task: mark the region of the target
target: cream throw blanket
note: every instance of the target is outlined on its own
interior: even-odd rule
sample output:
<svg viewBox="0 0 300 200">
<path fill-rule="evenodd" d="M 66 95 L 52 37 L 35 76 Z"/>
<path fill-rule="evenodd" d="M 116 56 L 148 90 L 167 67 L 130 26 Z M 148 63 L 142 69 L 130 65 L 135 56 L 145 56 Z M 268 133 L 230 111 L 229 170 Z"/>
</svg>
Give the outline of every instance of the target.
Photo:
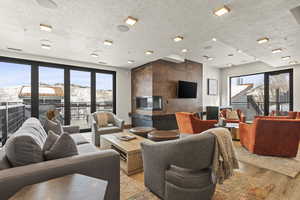
<svg viewBox="0 0 300 200">
<path fill-rule="evenodd" d="M 224 181 L 234 175 L 233 170 L 239 168 L 239 166 L 232 140 L 231 134 L 228 129 L 222 128 L 215 128 L 209 130 L 209 133 L 213 134 L 215 137 L 215 148 L 213 162 L 212 169 L 213 173 L 216 177 L 217 184 L 218 183 L 222 185 Z"/>
</svg>

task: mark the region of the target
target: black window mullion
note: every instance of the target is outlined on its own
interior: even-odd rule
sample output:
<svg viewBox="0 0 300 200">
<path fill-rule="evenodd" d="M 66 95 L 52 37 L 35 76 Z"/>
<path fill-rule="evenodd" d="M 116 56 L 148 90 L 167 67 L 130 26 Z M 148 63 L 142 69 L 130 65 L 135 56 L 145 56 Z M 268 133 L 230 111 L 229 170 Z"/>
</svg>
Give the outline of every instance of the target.
<svg viewBox="0 0 300 200">
<path fill-rule="evenodd" d="M 293 70 L 290 70 L 289 74 L 290 88 L 290 104 L 289 108 L 290 106 L 290 111 L 293 111 L 294 110 L 294 106 L 292 105 L 294 105 L 293 92 L 293 83 L 294 85 L 293 76 Z"/>
<path fill-rule="evenodd" d="M 39 116 L 39 75 L 38 71 L 39 69 L 37 64 L 35 63 L 31 65 L 31 116 L 34 117 L 38 118 Z"/>
<path fill-rule="evenodd" d="M 265 73 L 264 76 L 264 113 L 265 111 L 264 115 L 267 116 L 269 115 L 269 79 L 270 73 Z"/>
<path fill-rule="evenodd" d="M 96 111 L 96 74 L 93 70 L 93 72 L 91 72 L 91 113 L 97 112 Z"/>
<path fill-rule="evenodd" d="M 70 103 L 70 71 L 67 67 L 64 71 L 64 109 L 64 121 L 65 125 L 70 125 L 71 112 Z"/>
<path fill-rule="evenodd" d="M 116 114 L 116 72 L 113 72 L 112 76 L 113 74 L 113 113 Z"/>
</svg>

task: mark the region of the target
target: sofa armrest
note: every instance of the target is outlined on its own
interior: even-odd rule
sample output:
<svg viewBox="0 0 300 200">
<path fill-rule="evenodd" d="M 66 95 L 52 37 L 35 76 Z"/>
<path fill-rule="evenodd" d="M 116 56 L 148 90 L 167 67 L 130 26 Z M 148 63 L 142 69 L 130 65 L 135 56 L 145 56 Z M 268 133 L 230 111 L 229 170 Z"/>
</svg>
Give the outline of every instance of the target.
<svg viewBox="0 0 300 200">
<path fill-rule="evenodd" d="M 117 126 L 121 129 L 123 130 L 124 128 L 124 122 L 125 124 L 124 120 L 122 120 L 118 118 L 115 116 L 114 117 L 114 121 L 116 126 Z"/>
<path fill-rule="evenodd" d="M 7 199 L 13 195 L 23 187 L 29 185 L 68 175 L 77 173 L 108 181 L 108 185 L 105 196 L 105 200 L 119 200 L 120 196 L 120 163 L 119 154 L 113 150 L 107 150 L 79 155 L 66 158 L 42 162 L 25 166 L 12 168 L 0 171 L 0 199 Z"/>
<path fill-rule="evenodd" d="M 253 148 L 253 145 L 255 141 L 255 133 L 252 124 L 248 124 L 241 122 L 239 124 L 239 128 L 240 140 L 241 144 L 249 149 Z"/>
<path fill-rule="evenodd" d="M 80 127 L 78 126 L 74 126 L 70 125 L 72 126 L 64 126 L 62 127 L 64 132 L 66 132 L 70 134 L 73 134 L 81 132 L 80 131 Z"/>
</svg>

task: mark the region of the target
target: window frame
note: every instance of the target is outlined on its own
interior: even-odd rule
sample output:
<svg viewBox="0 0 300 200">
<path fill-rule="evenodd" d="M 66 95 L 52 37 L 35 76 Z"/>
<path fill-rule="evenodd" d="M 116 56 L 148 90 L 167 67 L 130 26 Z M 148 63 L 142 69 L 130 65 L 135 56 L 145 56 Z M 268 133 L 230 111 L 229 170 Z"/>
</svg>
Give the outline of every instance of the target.
<svg viewBox="0 0 300 200">
<path fill-rule="evenodd" d="M 65 117 L 65 125 L 70 125 L 71 118 L 70 105 L 70 70 L 90 72 L 91 102 L 91 113 L 96 112 L 96 73 L 109 74 L 113 75 L 113 113 L 116 114 L 116 71 L 92 68 L 80 66 L 76 66 L 64 64 L 60 64 L 55 62 L 48 62 L 31 60 L 25 59 L 6 57 L 0 56 L 0 62 L 12 63 L 19 64 L 25 64 L 31 66 L 31 116 L 38 118 L 39 116 L 39 67 L 59 68 L 64 70 L 64 97 L 65 109 L 64 113 Z M 84 132 L 91 131 L 91 129 L 81 129 L 80 132 Z"/>
<path fill-rule="evenodd" d="M 290 96 L 290 100 L 289 111 L 293 111 L 294 104 L 293 97 L 293 68 L 291 68 L 287 69 L 274 71 L 262 72 L 250 74 L 246 74 L 235 76 L 230 76 L 229 79 L 229 102 L 231 107 L 232 105 L 231 93 L 232 87 L 232 81 L 230 81 L 234 78 L 237 78 L 246 76 L 259 75 L 263 74 L 264 76 L 264 114 L 265 116 L 269 115 L 270 112 L 269 107 L 269 78 L 270 76 L 284 73 L 288 73 L 289 75 Z"/>
</svg>

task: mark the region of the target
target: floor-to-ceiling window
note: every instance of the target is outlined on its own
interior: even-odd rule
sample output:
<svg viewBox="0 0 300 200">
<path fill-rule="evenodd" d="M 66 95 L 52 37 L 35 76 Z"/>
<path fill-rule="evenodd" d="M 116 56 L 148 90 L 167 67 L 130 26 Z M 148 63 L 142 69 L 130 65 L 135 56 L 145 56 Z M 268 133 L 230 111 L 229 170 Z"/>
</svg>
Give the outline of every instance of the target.
<svg viewBox="0 0 300 200">
<path fill-rule="evenodd" d="M 100 73 L 96 73 L 96 110 L 99 111 L 108 111 L 113 112 L 113 75 L 111 74 Z"/>
<path fill-rule="evenodd" d="M 61 122 L 67 125 L 79 125 L 82 130 L 90 130 L 89 114 L 98 110 L 105 110 L 115 112 L 115 82 L 116 72 L 104 70 L 79 67 L 18 59 L 12 58 L 0 57 L 0 138 L 2 141 L 2 135 L 14 133 L 22 124 L 24 120 L 32 116 L 37 117 L 43 122 L 46 112 L 52 108 L 58 111 Z"/>
<path fill-rule="evenodd" d="M 230 99 L 231 105 L 233 109 L 241 109 L 245 115 L 247 120 L 253 120 L 254 116 L 259 115 L 267 115 L 271 113 L 275 113 L 277 115 L 286 115 L 288 111 L 293 110 L 293 82 L 292 84 L 293 76 L 293 69 L 271 72 L 248 75 L 239 76 L 230 78 Z"/>
<path fill-rule="evenodd" d="M 39 119 L 43 122 L 46 117 L 46 114 L 48 110 L 56 110 L 58 115 L 57 117 L 63 124 L 64 122 L 64 69 L 58 68 L 53 68 L 40 66 L 39 69 Z"/>
<path fill-rule="evenodd" d="M 250 120 L 254 118 L 254 116 L 259 115 L 263 115 L 264 113 L 264 74 L 254 74 L 256 75 L 251 75 L 236 77 L 234 77 L 230 79 L 231 83 L 230 82 L 231 88 L 231 105 L 234 109 L 238 109 L 242 110 L 247 120 Z"/>
<path fill-rule="evenodd" d="M 31 66 L 29 65 L 13 63 L 5 62 L 0 62 L 0 139 L 5 140 L 9 134 L 11 134 L 15 132 L 25 120 L 31 116 Z"/>
<path fill-rule="evenodd" d="M 71 70 L 70 73 L 70 89 L 71 111 L 71 124 L 80 126 L 81 129 L 86 129 L 90 128 L 89 119 L 89 115 L 91 112 L 91 76 L 90 72 L 83 71 Z"/>
</svg>

